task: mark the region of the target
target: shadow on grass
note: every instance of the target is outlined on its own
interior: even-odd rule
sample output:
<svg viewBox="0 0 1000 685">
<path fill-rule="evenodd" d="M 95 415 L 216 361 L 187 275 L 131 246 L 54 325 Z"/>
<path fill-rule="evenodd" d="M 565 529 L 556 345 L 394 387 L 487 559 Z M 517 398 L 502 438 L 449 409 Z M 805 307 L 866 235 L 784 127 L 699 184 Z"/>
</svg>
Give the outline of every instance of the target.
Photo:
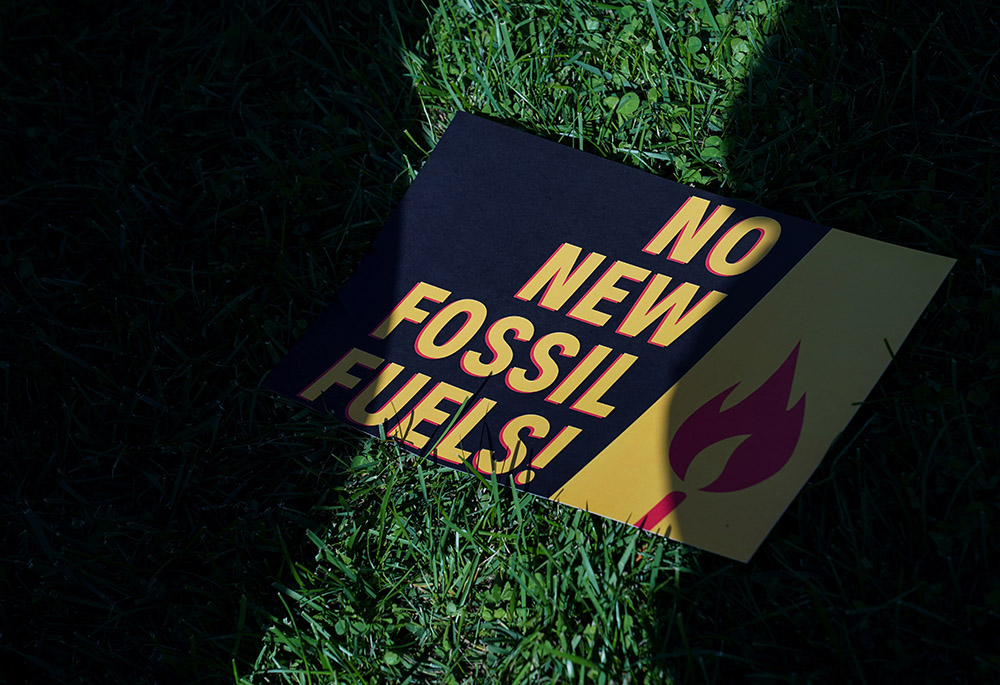
<svg viewBox="0 0 1000 685">
<path fill-rule="evenodd" d="M 338 455 L 356 455 L 363 446 L 354 432 L 301 411 L 294 415 L 260 390 L 263 377 L 336 292 L 404 190 L 407 157 L 420 157 L 404 130 L 419 140 L 415 101 L 400 59 L 400 45 L 413 45 L 427 23 L 422 3 L 361 3 L 336 15 L 327 3 L 210 3 L 192 11 L 167 3 L 4 4 L 0 12 L 1 68 L 6 115 L 0 127 L 4 188 L 0 198 L 3 252 L 2 311 L 3 426 L 4 600 L 0 614 L 5 670 L 20 662 L 42 679 L 66 682 L 189 682 L 247 668 L 261 648 L 254 636 L 267 614 L 283 615 L 270 584 L 287 580 L 290 561 L 305 558 L 303 530 L 322 523 L 324 505 L 338 498 Z"/>
<path fill-rule="evenodd" d="M 730 133 L 738 143 L 728 162 L 732 187 L 722 192 L 843 230 L 957 258 L 959 262 L 887 372 L 811 480 L 746 569 L 731 573 L 732 562 L 707 555 L 699 557 L 700 575 L 683 593 L 669 587 L 659 595 L 664 614 L 663 634 L 675 629 L 682 613 L 689 681 L 730 682 L 750 672 L 780 680 L 880 682 L 907 676 L 927 680 L 995 678 L 995 644 L 981 629 L 987 620 L 990 593 L 998 588 L 987 570 L 989 556 L 997 551 L 980 511 L 991 498 L 998 447 L 996 408 L 987 407 L 996 312 L 997 240 L 987 232 L 996 213 L 995 167 L 998 90 L 994 67 L 1000 46 L 985 3 L 963 2 L 942 13 L 907 4 L 891 15 L 876 8 L 825 3 L 813 7 L 793 2 L 774 30 L 767 54 L 755 64 L 742 101 L 731 117 Z M 727 588 L 716 581 L 722 575 L 736 580 Z"/>
</svg>

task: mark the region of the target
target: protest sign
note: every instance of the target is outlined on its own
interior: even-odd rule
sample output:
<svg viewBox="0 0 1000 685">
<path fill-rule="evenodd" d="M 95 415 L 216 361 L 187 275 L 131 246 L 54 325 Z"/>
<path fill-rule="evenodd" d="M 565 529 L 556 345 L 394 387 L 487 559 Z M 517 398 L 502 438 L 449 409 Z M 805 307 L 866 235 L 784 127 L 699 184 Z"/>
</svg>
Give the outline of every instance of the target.
<svg viewBox="0 0 1000 685">
<path fill-rule="evenodd" d="M 749 559 L 865 398 L 950 269 L 952 260 L 835 230 L 682 185 L 470 115 L 458 113 L 342 293 L 268 378 L 267 387 L 374 435 L 383 434 L 443 465 L 495 474 L 503 483 L 744 561 Z"/>
</svg>

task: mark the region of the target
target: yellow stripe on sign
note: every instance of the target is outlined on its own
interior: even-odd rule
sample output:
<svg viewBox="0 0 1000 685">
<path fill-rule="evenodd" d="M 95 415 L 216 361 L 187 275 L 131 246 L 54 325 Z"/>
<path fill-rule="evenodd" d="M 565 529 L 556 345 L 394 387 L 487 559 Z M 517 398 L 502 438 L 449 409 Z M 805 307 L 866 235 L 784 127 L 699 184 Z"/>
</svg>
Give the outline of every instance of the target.
<svg viewBox="0 0 1000 685">
<path fill-rule="evenodd" d="M 554 500 L 635 525 L 646 516 L 647 529 L 740 561 L 747 561 L 814 470 L 839 432 L 843 430 L 891 360 L 888 348 L 897 350 L 955 261 L 835 230 L 831 230 L 761 301 L 676 384 L 553 496 Z M 680 425 L 698 409 L 735 385 L 722 404 L 719 417 L 761 387 L 789 357 L 799 344 L 789 398 L 780 411 L 791 409 L 805 394 L 805 408 L 800 435 L 787 464 L 761 482 L 733 492 L 703 492 L 729 467 L 729 457 L 748 436 L 729 433 L 701 451 L 680 478 L 668 462 L 668 446 Z"/>
</svg>

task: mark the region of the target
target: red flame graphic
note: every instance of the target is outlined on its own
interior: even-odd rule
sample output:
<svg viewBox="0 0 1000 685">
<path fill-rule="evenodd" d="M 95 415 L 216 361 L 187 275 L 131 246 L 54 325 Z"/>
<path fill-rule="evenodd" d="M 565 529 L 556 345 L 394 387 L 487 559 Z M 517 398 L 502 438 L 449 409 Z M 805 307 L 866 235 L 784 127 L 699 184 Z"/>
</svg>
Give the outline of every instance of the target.
<svg viewBox="0 0 1000 685">
<path fill-rule="evenodd" d="M 798 343 L 778 369 L 758 388 L 744 400 L 723 411 L 722 404 L 739 384 L 733 385 L 693 412 L 677 430 L 671 441 L 669 459 L 674 472 L 683 481 L 692 462 L 706 447 L 727 438 L 746 435 L 746 439 L 736 447 L 722 472 L 711 484 L 698 489 L 705 492 L 724 493 L 745 489 L 766 480 L 782 469 L 791 457 L 801 433 L 805 407 L 805 393 L 791 409 L 786 408 L 790 397 L 800 343 Z M 683 492 L 670 492 L 635 525 L 645 529 L 653 528 L 686 498 Z"/>
</svg>

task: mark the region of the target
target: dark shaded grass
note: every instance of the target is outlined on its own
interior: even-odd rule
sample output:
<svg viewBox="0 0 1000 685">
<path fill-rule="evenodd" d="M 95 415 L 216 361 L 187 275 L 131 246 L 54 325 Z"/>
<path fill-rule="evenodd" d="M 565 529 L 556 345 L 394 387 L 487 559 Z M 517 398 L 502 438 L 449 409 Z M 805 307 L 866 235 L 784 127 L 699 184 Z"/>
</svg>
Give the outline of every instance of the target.
<svg viewBox="0 0 1000 685">
<path fill-rule="evenodd" d="M 287 573 L 286 566 L 341 477 L 332 452 L 355 452 L 358 438 L 259 395 L 260 380 L 328 300 L 406 185 L 406 136 L 412 102 L 393 49 L 422 31 L 420 13 L 400 2 L 390 10 L 368 6 L 334 14 L 327 3 L 220 3 L 191 9 L 157 3 L 7 3 L 0 6 L 3 174 L 0 216 L 4 244 L 2 301 L 4 554 L 1 659 L 13 678 L 19 663 L 44 680 L 91 682 L 191 681 L 257 655 L 258 605 L 276 603 L 269 586 Z"/>
<path fill-rule="evenodd" d="M 998 552 L 995 540 L 1000 413 L 996 404 L 1000 342 L 996 175 L 1000 158 L 997 137 L 1000 91 L 997 16 L 988 3 L 962 2 L 943 10 L 905 3 L 791 3 L 753 74 L 729 124 L 734 143 L 724 190 L 773 208 L 860 234 L 957 258 L 957 265 L 888 370 L 808 486 L 748 569 L 735 596 L 753 599 L 743 604 L 710 599 L 715 584 L 701 597 L 690 595 L 698 644 L 721 647 L 757 662 L 756 674 L 779 679 L 885 682 L 902 678 L 942 682 L 993 680 L 1000 669 L 997 614 L 1000 585 L 989 569 Z M 728 565 L 704 556 L 701 567 L 709 574 Z"/>
</svg>

